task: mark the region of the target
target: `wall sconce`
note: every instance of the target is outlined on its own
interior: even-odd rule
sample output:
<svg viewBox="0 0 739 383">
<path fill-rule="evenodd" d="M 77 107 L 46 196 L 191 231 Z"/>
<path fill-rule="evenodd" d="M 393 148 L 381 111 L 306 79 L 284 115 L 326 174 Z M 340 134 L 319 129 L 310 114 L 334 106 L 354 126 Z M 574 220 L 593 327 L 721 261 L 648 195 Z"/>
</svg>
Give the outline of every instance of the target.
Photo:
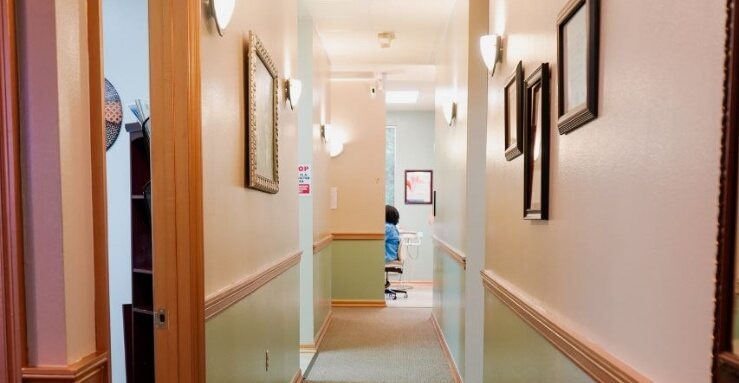
<svg viewBox="0 0 739 383">
<path fill-rule="evenodd" d="M 285 79 L 285 85 L 284 83 L 286 101 L 289 103 L 291 110 L 294 110 L 294 106 L 298 104 L 302 91 L 302 83 L 300 80 L 292 78 Z"/>
<path fill-rule="evenodd" d="M 457 103 L 455 102 L 450 103 L 452 104 L 445 104 L 443 108 L 443 112 L 445 119 L 447 123 L 450 127 L 453 125 L 457 118 Z"/>
<path fill-rule="evenodd" d="M 235 4 L 235 0 L 210 0 L 212 16 L 214 17 L 219 35 L 223 36 L 226 28 L 230 22 L 234 12 Z"/>
<path fill-rule="evenodd" d="M 328 144 L 329 154 L 331 158 L 339 156 L 343 151 L 344 149 L 344 143 L 338 140 L 330 140 Z"/>
<path fill-rule="evenodd" d="M 325 124 L 321 126 L 321 137 L 323 141 L 327 146 L 329 153 L 330 157 L 336 157 L 342 153 L 344 149 L 344 144 L 343 140 L 338 137 L 336 133 L 329 124 Z"/>
<path fill-rule="evenodd" d="M 480 48 L 483 60 L 489 72 L 491 72 L 491 77 L 494 75 L 497 63 L 502 61 L 503 50 L 501 37 L 498 35 L 485 35 L 480 38 Z"/>
</svg>

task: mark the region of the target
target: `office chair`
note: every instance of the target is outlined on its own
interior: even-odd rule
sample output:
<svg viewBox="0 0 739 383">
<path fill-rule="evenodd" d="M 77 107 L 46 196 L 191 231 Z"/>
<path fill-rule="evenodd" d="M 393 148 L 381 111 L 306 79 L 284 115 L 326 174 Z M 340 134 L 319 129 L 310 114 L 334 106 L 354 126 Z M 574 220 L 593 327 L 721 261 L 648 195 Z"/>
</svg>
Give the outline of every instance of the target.
<svg viewBox="0 0 739 383">
<path fill-rule="evenodd" d="M 404 294 L 407 299 L 409 293 L 404 289 L 397 289 L 390 288 L 389 273 L 403 274 L 405 255 L 405 251 L 401 241 L 399 244 L 398 255 L 398 260 L 392 261 L 385 264 L 386 281 L 385 284 L 385 294 L 390 296 L 391 300 L 396 300 L 398 294 Z"/>
</svg>

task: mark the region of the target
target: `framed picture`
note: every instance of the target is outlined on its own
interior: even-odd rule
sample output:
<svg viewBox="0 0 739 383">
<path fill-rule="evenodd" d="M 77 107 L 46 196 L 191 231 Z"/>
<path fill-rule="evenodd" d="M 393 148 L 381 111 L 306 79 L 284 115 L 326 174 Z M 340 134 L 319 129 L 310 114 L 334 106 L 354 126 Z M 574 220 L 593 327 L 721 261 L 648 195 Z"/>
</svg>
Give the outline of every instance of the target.
<svg viewBox="0 0 739 383">
<path fill-rule="evenodd" d="M 405 204 L 433 204 L 433 170 L 405 170 Z"/>
<path fill-rule="evenodd" d="M 506 81 L 504 88 L 504 105 L 505 157 L 509 162 L 523 153 L 523 144 L 522 140 L 523 124 L 523 74 L 522 63 L 519 62 L 515 70 Z"/>
<path fill-rule="evenodd" d="M 247 56 L 247 101 L 248 105 L 247 128 L 247 187 L 273 194 L 279 192 L 278 124 L 278 92 L 279 86 L 278 73 L 275 65 L 256 34 L 250 32 L 248 37 Z"/>
<path fill-rule="evenodd" d="M 557 49 L 559 86 L 558 87 L 558 127 L 560 134 L 566 134 L 597 118 L 598 100 L 599 35 L 599 0 L 570 0 L 561 12 L 557 22 Z"/>
<path fill-rule="evenodd" d="M 550 109 L 549 67 L 546 62 L 535 70 L 525 81 L 524 102 L 525 107 L 524 136 L 524 204 L 523 214 L 525 219 L 536 220 L 548 220 L 549 177 Z"/>
</svg>

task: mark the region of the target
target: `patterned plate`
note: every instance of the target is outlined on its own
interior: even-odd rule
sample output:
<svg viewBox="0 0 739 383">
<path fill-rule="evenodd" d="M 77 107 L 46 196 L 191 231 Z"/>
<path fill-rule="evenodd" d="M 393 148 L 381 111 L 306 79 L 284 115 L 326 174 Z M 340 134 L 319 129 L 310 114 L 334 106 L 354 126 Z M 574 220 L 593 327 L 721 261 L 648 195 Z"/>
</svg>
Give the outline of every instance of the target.
<svg viewBox="0 0 739 383">
<path fill-rule="evenodd" d="M 123 110 L 120 97 L 114 86 L 105 78 L 105 102 L 104 111 L 105 115 L 106 143 L 106 150 L 110 149 L 117 139 L 119 135 L 122 125 Z"/>
</svg>

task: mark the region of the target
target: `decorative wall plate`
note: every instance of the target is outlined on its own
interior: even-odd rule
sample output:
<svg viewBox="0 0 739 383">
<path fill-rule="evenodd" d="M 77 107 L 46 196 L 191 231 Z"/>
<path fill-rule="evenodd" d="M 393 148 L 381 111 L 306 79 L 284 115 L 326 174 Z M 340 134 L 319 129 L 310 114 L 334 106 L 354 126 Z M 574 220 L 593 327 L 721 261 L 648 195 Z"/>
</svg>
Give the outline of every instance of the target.
<svg viewBox="0 0 739 383">
<path fill-rule="evenodd" d="M 105 78 L 105 101 L 104 110 L 105 118 L 106 150 L 110 149 L 117 139 L 119 135 L 122 126 L 123 110 L 120 97 L 114 86 Z"/>
</svg>

